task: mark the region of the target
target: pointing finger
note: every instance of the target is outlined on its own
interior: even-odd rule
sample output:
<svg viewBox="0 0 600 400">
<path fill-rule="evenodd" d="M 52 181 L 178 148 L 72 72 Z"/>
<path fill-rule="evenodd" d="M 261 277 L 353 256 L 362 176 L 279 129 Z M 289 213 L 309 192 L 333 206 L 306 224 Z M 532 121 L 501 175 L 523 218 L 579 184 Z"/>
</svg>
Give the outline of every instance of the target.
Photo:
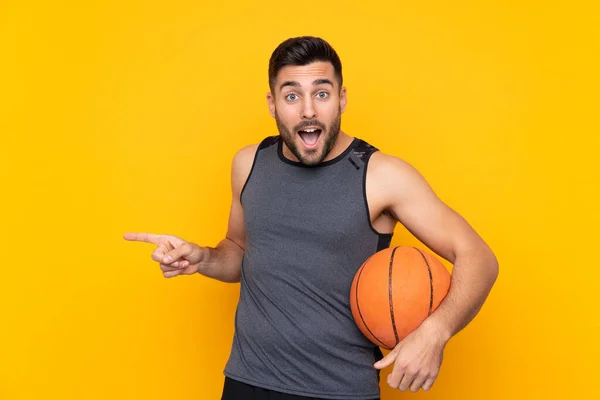
<svg viewBox="0 0 600 400">
<path fill-rule="evenodd" d="M 142 233 L 130 232 L 125 234 L 124 234 L 123 238 L 126 240 L 130 241 L 134 241 L 150 243 L 158 245 L 159 240 L 162 235 L 153 234 L 147 233 Z"/>
</svg>

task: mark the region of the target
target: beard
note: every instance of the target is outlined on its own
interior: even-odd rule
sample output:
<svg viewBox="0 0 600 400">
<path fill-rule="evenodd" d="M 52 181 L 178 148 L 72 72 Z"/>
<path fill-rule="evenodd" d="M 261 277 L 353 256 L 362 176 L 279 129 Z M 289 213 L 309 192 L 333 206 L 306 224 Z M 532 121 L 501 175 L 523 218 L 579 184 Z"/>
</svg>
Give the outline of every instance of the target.
<svg viewBox="0 0 600 400">
<path fill-rule="evenodd" d="M 275 119 L 278 130 L 283 141 L 295 157 L 305 166 L 315 166 L 321 163 L 327 157 L 334 145 L 338 137 L 341 125 L 341 110 L 328 128 L 322 123 L 316 120 L 304 121 L 293 128 L 291 131 L 282 123 L 275 109 Z M 321 130 L 321 134 L 322 138 L 319 138 L 322 142 L 320 146 L 315 149 L 309 149 L 303 153 L 298 147 L 295 140 L 299 130 L 310 126 L 318 126 Z"/>
</svg>

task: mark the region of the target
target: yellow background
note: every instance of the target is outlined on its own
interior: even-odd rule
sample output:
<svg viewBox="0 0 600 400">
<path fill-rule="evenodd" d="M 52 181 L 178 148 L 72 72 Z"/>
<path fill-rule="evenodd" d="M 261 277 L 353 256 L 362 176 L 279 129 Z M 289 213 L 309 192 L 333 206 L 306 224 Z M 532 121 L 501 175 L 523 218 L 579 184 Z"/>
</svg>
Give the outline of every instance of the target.
<svg viewBox="0 0 600 400">
<path fill-rule="evenodd" d="M 229 167 L 235 150 L 277 132 L 266 105 L 268 57 L 279 42 L 293 35 L 322 35 L 336 48 L 342 59 L 350 103 L 341 123 L 344 130 L 412 163 L 424 174 L 440 196 L 470 221 L 495 250 L 501 264 L 499 280 L 479 317 L 448 344 L 440 376 L 430 393 L 404 394 L 384 389 L 382 398 L 477 399 L 600 399 L 597 364 L 600 357 L 598 304 L 599 154 L 598 93 L 598 10 L 581 2 L 517 1 L 348 2 L 344 1 L 172 1 L 164 2 L 0 1 L 0 166 L 1 170 L 0 399 L 218 399 L 233 330 L 233 318 L 239 287 L 196 276 L 165 280 L 150 256 L 153 246 L 124 242 L 121 235 L 129 230 L 175 234 L 203 245 L 215 245 L 225 234 L 229 203 Z M 415 240 L 400 227 L 392 244 L 415 244 Z"/>
</svg>

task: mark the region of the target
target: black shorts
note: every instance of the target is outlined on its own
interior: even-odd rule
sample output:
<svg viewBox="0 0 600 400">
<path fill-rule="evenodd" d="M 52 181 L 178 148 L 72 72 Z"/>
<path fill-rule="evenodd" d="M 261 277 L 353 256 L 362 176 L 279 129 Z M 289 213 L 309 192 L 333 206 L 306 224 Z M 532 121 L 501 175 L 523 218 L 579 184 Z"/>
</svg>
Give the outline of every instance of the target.
<svg viewBox="0 0 600 400">
<path fill-rule="evenodd" d="M 261 388 L 243 383 L 232 379 L 226 376 L 225 378 L 221 400 L 324 400 L 316 398 L 293 395 L 279 392 Z"/>
</svg>

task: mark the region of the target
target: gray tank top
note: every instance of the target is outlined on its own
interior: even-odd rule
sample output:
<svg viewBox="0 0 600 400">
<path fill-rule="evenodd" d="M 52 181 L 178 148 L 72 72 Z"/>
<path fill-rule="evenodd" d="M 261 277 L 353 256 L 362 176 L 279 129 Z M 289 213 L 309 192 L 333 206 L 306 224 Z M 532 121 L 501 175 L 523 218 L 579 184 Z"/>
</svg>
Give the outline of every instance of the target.
<svg viewBox="0 0 600 400">
<path fill-rule="evenodd" d="M 336 158 L 314 167 L 307 167 L 286 158 L 282 152 L 282 142 L 279 136 L 267 137 L 259 146 L 250 173 L 241 194 L 246 232 L 246 248 L 242 263 L 239 301 L 235 317 L 235 331 L 230 356 L 224 371 L 226 376 L 245 383 L 290 394 L 328 399 L 371 399 L 379 397 L 379 373 L 372 365 L 382 356 L 381 351 L 362 334 L 353 319 L 349 301 L 351 283 L 357 270 L 367 258 L 377 251 L 389 246 L 392 234 L 377 234 L 370 222 L 365 188 L 367 160 L 377 149 L 356 137 L 350 146 Z"/>
</svg>

